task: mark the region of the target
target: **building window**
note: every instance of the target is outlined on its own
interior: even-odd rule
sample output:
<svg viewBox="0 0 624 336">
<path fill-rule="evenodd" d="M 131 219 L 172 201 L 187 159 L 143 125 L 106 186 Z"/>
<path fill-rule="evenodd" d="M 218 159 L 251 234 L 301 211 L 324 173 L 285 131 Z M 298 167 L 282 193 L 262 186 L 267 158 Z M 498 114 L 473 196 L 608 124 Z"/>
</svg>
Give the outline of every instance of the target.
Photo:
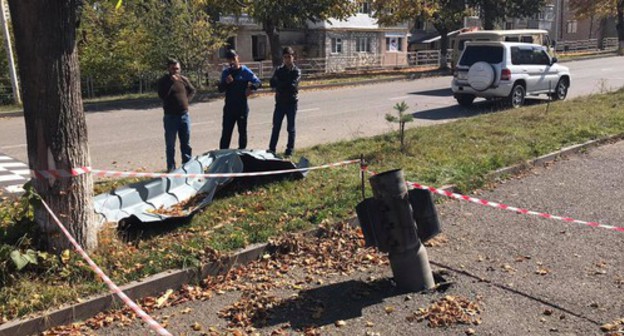
<svg viewBox="0 0 624 336">
<path fill-rule="evenodd" d="M 228 38 L 225 45 L 219 49 L 219 57 L 221 58 L 225 58 L 225 55 L 228 50 L 236 49 L 236 37 L 234 36 Z"/>
<path fill-rule="evenodd" d="M 356 52 L 362 52 L 360 53 L 366 52 L 370 53 L 371 51 L 371 39 L 368 37 L 360 37 L 356 39 Z"/>
<path fill-rule="evenodd" d="M 391 52 L 403 51 L 402 50 L 402 46 L 403 38 L 401 37 L 386 37 L 386 51 Z"/>
<path fill-rule="evenodd" d="M 358 8 L 358 13 L 365 14 L 370 14 L 371 12 L 371 3 L 368 1 L 364 1 L 362 2 L 361 2 Z"/>
<path fill-rule="evenodd" d="M 569 20 L 571 21 L 567 21 L 567 27 L 566 32 L 569 33 L 576 33 L 577 31 L 577 21 L 575 20 Z"/>
<path fill-rule="evenodd" d="M 331 52 L 334 53 L 342 53 L 343 51 L 343 42 L 341 38 L 331 38 Z"/>
<path fill-rule="evenodd" d="M 514 22 L 505 22 L 505 30 L 510 30 L 514 29 Z"/>
</svg>

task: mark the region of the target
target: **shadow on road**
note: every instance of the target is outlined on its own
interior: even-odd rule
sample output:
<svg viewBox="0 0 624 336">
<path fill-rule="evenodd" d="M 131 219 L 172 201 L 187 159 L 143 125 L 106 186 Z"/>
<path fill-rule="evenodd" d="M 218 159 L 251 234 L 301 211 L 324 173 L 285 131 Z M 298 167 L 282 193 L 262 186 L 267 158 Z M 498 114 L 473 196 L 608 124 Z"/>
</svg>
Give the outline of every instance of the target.
<svg viewBox="0 0 624 336">
<path fill-rule="evenodd" d="M 509 109 L 502 101 L 490 101 L 482 100 L 474 103 L 469 107 L 464 107 L 459 105 L 455 105 L 444 107 L 415 112 L 411 114 L 415 119 L 430 120 L 440 120 L 455 119 L 473 117 L 478 115 L 499 112 L 504 112 Z M 525 102 L 525 106 L 532 106 L 542 104 L 547 100 L 541 99 L 529 99 L 527 98 Z"/>
<path fill-rule="evenodd" d="M 444 89 L 427 90 L 425 91 L 411 92 L 407 94 L 414 95 L 430 96 L 441 97 L 450 97 L 454 96 L 450 88 L 442 88 Z"/>
</svg>

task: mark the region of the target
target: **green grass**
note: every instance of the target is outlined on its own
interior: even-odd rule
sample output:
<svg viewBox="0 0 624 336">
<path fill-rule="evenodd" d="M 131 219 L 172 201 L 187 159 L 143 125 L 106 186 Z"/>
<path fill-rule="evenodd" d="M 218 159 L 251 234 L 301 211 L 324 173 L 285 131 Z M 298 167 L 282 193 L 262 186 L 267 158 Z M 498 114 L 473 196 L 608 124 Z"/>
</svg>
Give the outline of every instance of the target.
<svg viewBox="0 0 624 336">
<path fill-rule="evenodd" d="M 545 104 L 514 110 L 502 110 L 450 123 L 406 130 L 407 150 L 403 155 L 399 150 L 398 135 L 393 133 L 305 149 L 297 153 L 308 158 L 313 165 L 365 156 L 371 169 L 379 172 L 395 168 L 403 168 L 409 180 L 435 186 L 454 183 L 463 191 L 467 192 L 483 185 L 489 172 L 575 144 L 611 135 L 624 133 L 624 89 L 617 92 L 554 103 L 547 109 Z M 129 242 L 122 242 L 111 229 L 102 234 L 99 249 L 92 254 L 95 260 L 119 285 L 168 269 L 196 265 L 203 260 L 208 250 L 230 251 L 253 243 L 262 242 L 283 232 L 299 231 L 354 216 L 354 207 L 360 199 L 360 183 L 358 167 L 353 166 L 312 172 L 306 179 L 281 181 L 248 188 L 239 184 L 230 185 L 215 201 L 189 223 L 142 239 L 134 238 Z M 0 273 L 5 275 L 0 291 L 0 321 L 70 302 L 105 289 L 79 258 L 72 253 L 69 260 L 49 259 L 18 272 L 13 269 L 10 261 L 0 260 Z M 37 234 L 27 219 L 19 221 L 21 204 L 6 204 L 0 210 L 0 243 L 5 249 L 28 248 L 31 240 Z M 370 122 L 386 122 L 382 118 Z M 154 223 L 156 229 L 162 224 Z"/>
</svg>

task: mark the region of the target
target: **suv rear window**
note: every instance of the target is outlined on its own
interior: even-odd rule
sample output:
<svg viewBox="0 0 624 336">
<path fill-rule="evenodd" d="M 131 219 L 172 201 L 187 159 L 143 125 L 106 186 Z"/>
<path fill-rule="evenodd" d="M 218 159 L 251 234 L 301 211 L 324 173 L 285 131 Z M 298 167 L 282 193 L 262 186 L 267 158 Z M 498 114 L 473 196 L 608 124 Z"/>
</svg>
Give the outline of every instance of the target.
<svg viewBox="0 0 624 336">
<path fill-rule="evenodd" d="M 487 62 L 491 64 L 497 64 L 503 62 L 503 54 L 504 50 L 502 46 L 468 46 L 462 55 L 459 65 L 468 66 L 472 66 L 474 63 L 482 61 Z"/>
</svg>

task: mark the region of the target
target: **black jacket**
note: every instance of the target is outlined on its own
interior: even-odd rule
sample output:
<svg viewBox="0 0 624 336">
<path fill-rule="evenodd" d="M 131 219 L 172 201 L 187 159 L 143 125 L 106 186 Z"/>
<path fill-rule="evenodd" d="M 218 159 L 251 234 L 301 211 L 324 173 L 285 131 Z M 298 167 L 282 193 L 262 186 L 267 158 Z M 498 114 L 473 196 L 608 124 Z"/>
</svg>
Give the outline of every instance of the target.
<svg viewBox="0 0 624 336">
<path fill-rule="evenodd" d="M 231 113 L 241 113 L 246 114 L 248 111 L 247 97 L 246 93 L 247 89 L 256 90 L 261 86 L 261 82 L 255 74 L 246 66 L 242 65 L 239 69 L 228 68 L 223 70 L 218 88 L 220 92 L 225 92 L 225 104 L 224 108 Z M 226 78 L 229 74 L 233 77 L 234 81 L 230 83 L 226 83 Z"/>
<path fill-rule="evenodd" d="M 292 70 L 283 65 L 279 66 L 275 71 L 270 81 L 270 86 L 276 90 L 276 102 L 279 104 L 296 104 L 298 101 L 298 87 L 301 76 L 301 71 L 297 66 L 293 64 Z"/>
</svg>

